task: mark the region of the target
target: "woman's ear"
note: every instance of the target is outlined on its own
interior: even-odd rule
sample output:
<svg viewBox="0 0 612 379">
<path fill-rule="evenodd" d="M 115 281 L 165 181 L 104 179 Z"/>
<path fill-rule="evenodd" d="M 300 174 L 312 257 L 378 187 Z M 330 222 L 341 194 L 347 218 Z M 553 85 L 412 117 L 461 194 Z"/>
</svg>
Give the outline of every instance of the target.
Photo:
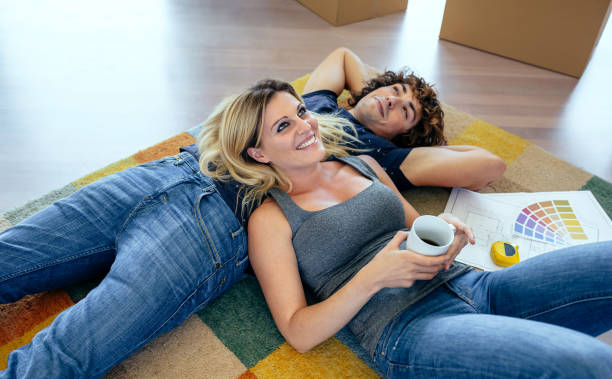
<svg viewBox="0 0 612 379">
<path fill-rule="evenodd" d="M 247 149 L 247 153 L 250 157 L 258 162 L 266 164 L 270 162 L 269 161 L 263 154 L 260 149 L 254 147 L 250 147 L 248 148 Z"/>
</svg>

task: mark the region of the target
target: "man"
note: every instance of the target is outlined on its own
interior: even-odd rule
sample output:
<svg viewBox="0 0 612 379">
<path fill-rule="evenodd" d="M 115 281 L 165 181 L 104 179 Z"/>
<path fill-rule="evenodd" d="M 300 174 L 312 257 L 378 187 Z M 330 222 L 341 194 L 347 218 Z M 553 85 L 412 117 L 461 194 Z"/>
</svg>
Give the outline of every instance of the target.
<svg viewBox="0 0 612 379">
<path fill-rule="evenodd" d="M 473 146 L 442 146 L 445 141 L 443 134 L 443 113 L 434 90 L 423 79 L 411 74 L 387 72 L 371 79 L 361 59 L 347 48 L 338 48 L 325 58 L 314 71 L 306 84 L 303 97 L 308 109 L 318 113 L 336 113 L 352 121 L 358 132 L 358 137 L 364 144 L 358 147 L 373 149 L 365 153 L 375 158 L 388 173 L 401 191 L 416 186 L 461 187 L 477 191 L 503 175 L 506 165 L 502 159 L 484 149 Z M 353 108 L 346 110 L 337 106 L 337 97 L 345 88 L 350 90 L 354 96 Z"/>
</svg>

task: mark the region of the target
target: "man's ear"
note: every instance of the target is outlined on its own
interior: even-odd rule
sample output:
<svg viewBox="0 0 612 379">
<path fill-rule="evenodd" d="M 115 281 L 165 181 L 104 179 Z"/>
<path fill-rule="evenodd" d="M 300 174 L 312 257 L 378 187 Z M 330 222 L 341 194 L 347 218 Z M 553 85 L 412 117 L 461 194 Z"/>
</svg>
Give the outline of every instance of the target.
<svg viewBox="0 0 612 379">
<path fill-rule="evenodd" d="M 251 147 L 247 148 L 247 154 L 253 159 L 261 163 L 267 164 L 270 161 L 263 154 L 260 149 L 254 147 Z"/>
</svg>

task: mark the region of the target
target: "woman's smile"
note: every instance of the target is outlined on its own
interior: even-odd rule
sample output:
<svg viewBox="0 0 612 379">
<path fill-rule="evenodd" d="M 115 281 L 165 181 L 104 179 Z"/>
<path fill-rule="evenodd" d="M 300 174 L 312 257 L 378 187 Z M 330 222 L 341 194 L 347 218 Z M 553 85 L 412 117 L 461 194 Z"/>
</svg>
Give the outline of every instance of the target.
<svg viewBox="0 0 612 379">
<path fill-rule="evenodd" d="M 297 149 L 300 150 L 306 149 L 318 141 L 315 135 L 314 134 L 304 142 L 299 145 L 298 145 Z"/>
</svg>

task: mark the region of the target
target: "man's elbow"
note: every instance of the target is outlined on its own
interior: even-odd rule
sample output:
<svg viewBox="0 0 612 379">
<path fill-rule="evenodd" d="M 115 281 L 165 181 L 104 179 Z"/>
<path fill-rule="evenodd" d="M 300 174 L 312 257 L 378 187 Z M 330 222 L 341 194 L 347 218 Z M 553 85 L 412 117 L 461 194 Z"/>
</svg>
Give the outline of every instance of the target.
<svg viewBox="0 0 612 379">
<path fill-rule="evenodd" d="M 464 188 L 476 191 L 478 191 L 502 177 L 507 167 L 505 161 L 496 155 L 488 152 L 486 159 L 484 159 L 479 169 L 474 172 L 478 174 L 473 179 L 472 183 Z"/>
<path fill-rule="evenodd" d="M 502 177 L 506 170 L 507 166 L 504 160 L 494 154 L 491 154 L 492 157 L 488 163 L 488 172 L 490 176 L 488 183 L 495 181 Z"/>
</svg>

